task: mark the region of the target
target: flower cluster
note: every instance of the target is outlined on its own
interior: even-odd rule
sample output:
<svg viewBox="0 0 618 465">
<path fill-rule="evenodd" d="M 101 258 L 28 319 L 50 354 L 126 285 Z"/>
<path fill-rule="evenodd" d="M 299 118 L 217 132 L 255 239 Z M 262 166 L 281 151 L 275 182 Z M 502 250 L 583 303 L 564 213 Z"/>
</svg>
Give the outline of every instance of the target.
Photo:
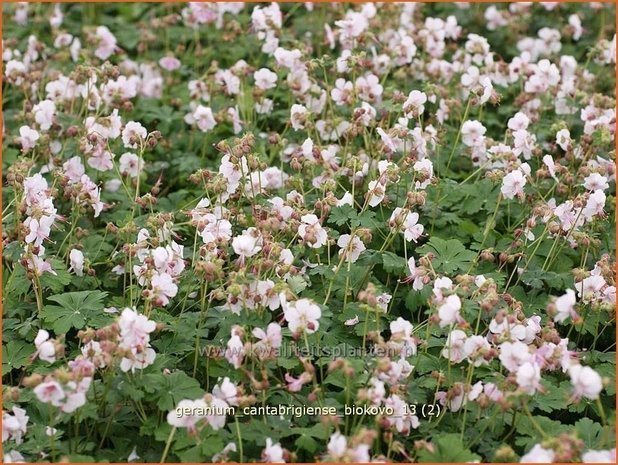
<svg viewBox="0 0 618 465">
<path fill-rule="evenodd" d="M 193 3 L 184 4 L 10 5 L 3 10 L 4 113 L 3 166 L 3 437 L 6 461 L 355 462 L 537 461 L 576 462 L 615 461 L 615 174 L 615 6 L 608 4 L 511 3 L 494 5 L 395 3 L 338 4 L 286 3 Z M 274 407 L 320 407 L 316 414 L 264 413 Z"/>
</svg>

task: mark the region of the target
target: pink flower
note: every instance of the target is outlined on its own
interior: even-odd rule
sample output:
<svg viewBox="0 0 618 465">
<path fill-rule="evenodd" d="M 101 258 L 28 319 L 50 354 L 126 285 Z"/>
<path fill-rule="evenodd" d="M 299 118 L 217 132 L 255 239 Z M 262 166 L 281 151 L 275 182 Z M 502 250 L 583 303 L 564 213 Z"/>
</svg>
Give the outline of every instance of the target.
<svg viewBox="0 0 618 465">
<path fill-rule="evenodd" d="M 33 243 L 36 245 L 41 245 L 44 240 L 48 239 L 51 232 L 51 227 L 54 222 L 54 217 L 50 216 L 43 216 L 39 219 L 29 218 L 26 222 L 29 228 L 30 232 L 25 238 L 25 243 Z"/>
<path fill-rule="evenodd" d="M 62 405 L 62 401 L 65 399 L 66 395 L 62 387 L 57 381 L 53 380 L 49 380 L 42 383 L 36 386 L 33 390 L 39 401 L 46 403 L 50 403 L 55 406 L 59 406 Z"/>
<path fill-rule="evenodd" d="M 308 383 L 312 380 L 312 376 L 307 372 L 303 372 L 298 378 L 295 378 L 288 373 L 285 374 L 285 380 L 287 383 L 287 387 L 288 391 L 293 392 L 299 392 L 302 388 L 303 385 Z"/>
<path fill-rule="evenodd" d="M 516 196 L 523 197 L 524 193 L 523 189 L 527 182 L 525 177 L 523 173 L 518 169 L 507 174 L 503 179 L 501 190 L 502 195 L 507 199 L 512 199 Z"/>
<path fill-rule="evenodd" d="M 106 26 L 99 26 L 96 31 L 96 35 L 98 42 L 98 46 L 94 53 L 96 57 L 102 60 L 105 60 L 111 56 L 115 52 L 117 41 L 115 37 L 111 32 Z"/>
<path fill-rule="evenodd" d="M 159 61 L 159 65 L 164 69 L 168 71 L 172 71 L 176 70 L 180 68 L 181 64 L 180 60 L 173 56 L 164 56 L 166 57 L 162 57 Z"/>
<path fill-rule="evenodd" d="M 36 146 L 36 142 L 40 136 L 36 130 L 32 129 L 28 126 L 21 126 L 19 130 L 20 136 L 19 140 L 22 147 L 22 152 L 27 152 Z"/>
</svg>

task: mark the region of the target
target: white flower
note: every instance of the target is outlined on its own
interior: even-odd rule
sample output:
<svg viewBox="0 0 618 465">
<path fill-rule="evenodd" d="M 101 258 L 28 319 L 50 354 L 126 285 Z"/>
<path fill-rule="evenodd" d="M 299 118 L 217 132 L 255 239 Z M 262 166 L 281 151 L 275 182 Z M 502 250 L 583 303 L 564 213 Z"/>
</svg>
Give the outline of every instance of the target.
<svg viewBox="0 0 618 465">
<path fill-rule="evenodd" d="M 299 236 L 312 248 L 319 248 L 326 244 L 328 237 L 325 229 L 320 225 L 318 217 L 313 214 L 309 214 L 301 216 L 301 223 L 298 229 Z"/>
<path fill-rule="evenodd" d="M 353 237 L 348 234 L 344 234 L 338 239 L 337 244 L 341 249 L 339 252 L 339 255 L 345 255 L 347 260 L 353 263 L 357 261 L 360 255 L 366 248 L 364 244 L 357 235 Z"/>
<path fill-rule="evenodd" d="M 263 462 L 272 463 L 285 463 L 285 460 L 283 458 L 283 449 L 279 443 L 273 443 L 272 438 L 266 438 L 266 447 L 262 452 L 261 457 Z"/>
<path fill-rule="evenodd" d="M 530 124 L 530 120 L 527 115 L 521 112 L 517 112 L 512 118 L 510 118 L 507 124 L 508 128 L 514 131 L 523 130 L 527 129 L 529 124 Z"/>
<path fill-rule="evenodd" d="M 263 90 L 273 89 L 276 85 L 277 79 L 277 74 L 273 72 L 266 68 L 262 68 L 255 72 L 254 73 L 255 86 Z"/>
<path fill-rule="evenodd" d="M 543 162 L 547 167 L 551 177 L 555 180 L 558 181 L 556 177 L 555 168 L 555 163 L 551 155 L 546 155 L 542 158 Z"/>
<path fill-rule="evenodd" d="M 37 385 L 33 390 L 38 400 L 44 403 L 50 403 L 55 406 L 59 406 L 62 405 L 62 400 L 65 399 L 66 395 L 64 391 L 58 382 L 53 380 L 50 380 Z"/>
<path fill-rule="evenodd" d="M 601 175 L 598 173 L 592 173 L 584 179 L 584 186 L 587 190 L 592 191 L 601 190 L 605 190 L 609 188 L 609 185 L 606 177 Z"/>
<path fill-rule="evenodd" d="M 463 123 L 461 130 L 463 144 L 469 147 L 474 147 L 483 145 L 485 139 L 484 136 L 486 129 L 479 121 L 475 120 L 471 120 Z"/>
<path fill-rule="evenodd" d="M 319 306 L 309 299 L 305 298 L 289 303 L 282 297 L 282 306 L 284 310 L 284 316 L 288 324 L 290 331 L 294 334 L 305 332 L 308 334 L 313 334 L 319 327 L 319 320 L 321 316 L 321 311 Z"/>
<path fill-rule="evenodd" d="M 305 128 L 306 119 L 308 115 L 308 111 L 306 107 L 298 104 L 293 104 L 290 111 L 291 119 L 291 123 L 294 130 L 299 130 Z"/>
<path fill-rule="evenodd" d="M 589 450 L 582 454 L 582 463 L 616 463 L 616 448 L 609 450 Z"/>
<path fill-rule="evenodd" d="M 227 361 L 231 364 L 237 369 L 241 367 L 244 356 L 244 345 L 240 337 L 240 330 L 237 325 L 232 328 L 231 332 L 231 336 L 227 344 L 227 348 L 225 352 L 225 357 Z"/>
<path fill-rule="evenodd" d="M 603 384 L 601 376 L 596 371 L 589 367 L 576 364 L 569 367 L 569 373 L 573 387 L 573 396 L 578 399 L 584 397 L 593 400 L 597 399 L 603 388 Z"/>
<path fill-rule="evenodd" d="M 235 237 L 232 241 L 232 245 L 234 252 L 238 255 L 243 259 L 248 257 L 252 257 L 260 251 L 262 247 L 258 245 L 259 239 L 250 234 L 246 231 L 241 235 Z"/>
<path fill-rule="evenodd" d="M 427 97 L 425 93 L 417 90 L 412 90 L 403 105 L 403 109 L 405 113 L 407 118 L 416 118 L 424 113 L 425 109 L 424 105 L 427 101 Z"/>
<path fill-rule="evenodd" d="M 35 121 L 39 126 L 41 130 L 45 131 L 49 130 L 53 122 L 53 117 L 56 111 L 56 107 L 53 101 L 49 100 L 43 100 L 33 107 L 32 112 L 33 110 Z"/>
<path fill-rule="evenodd" d="M 20 135 L 19 140 L 22 147 L 22 152 L 27 152 L 36 146 L 36 142 L 40 136 L 38 132 L 28 126 L 21 126 L 19 130 Z"/>
<path fill-rule="evenodd" d="M 175 297 L 179 287 L 174 283 L 171 275 L 167 273 L 158 273 L 153 276 L 151 283 L 155 301 L 159 305 L 164 306 L 169 303 L 169 299 Z"/>
<path fill-rule="evenodd" d="M 527 345 L 519 341 L 513 342 L 504 342 L 499 346 L 500 350 L 499 358 L 505 368 L 511 372 L 517 371 L 520 366 L 528 362 L 532 361 L 532 356 L 530 353 Z"/>
<path fill-rule="evenodd" d="M 412 241 L 416 242 L 420 237 L 423 233 L 424 229 L 424 225 L 418 224 L 419 214 L 415 212 L 412 212 L 407 215 L 403 225 L 403 230 L 404 238 L 408 241 Z"/>
<path fill-rule="evenodd" d="M 393 412 L 393 414 L 385 418 L 389 426 L 394 426 L 397 431 L 405 435 L 409 434 L 411 430 L 419 427 L 420 423 L 418 417 L 412 414 L 410 409 L 405 401 L 398 396 L 393 394 L 385 400 L 385 406 L 390 408 Z"/>
<path fill-rule="evenodd" d="M 439 307 L 438 314 L 440 320 L 439 325 L 441 328 L 455 323 L 459 321 L 461 317 L 459 312 L 461 308 L 461 302 L 460 297 L 454 294 L 447 297 L 442 305 Z"/>
<path fill-rule="evenodd" d="M 191 431 L 196 430 L 196 425 L 201 421 L 205 420 L 206 406 L 207 408 L 206 402 L 202 399 L 195 400 L 182 400 L 177 404 L 176 408 L 168 413 L 167 419 L 168 424 L 178 428 L 186 428 Z"/>
<path fill-rule="evenodd" d="M 567 151 L 571 148 L 572 142 L 572 140 L 570 136 L 570 131 L 567 129 L 560 129 L 556 134 L 556 143 L 563 149 L 561 150 Z"/>
<path fill-rule="evenodd" d="M 555 457 L 555 453 L 553 450 L 544 448 L 539 444 L 537 444 L 526 454 L 521 457 L 520 462 L 523 463 L 552 463 Z"/>
<path fill-rule="evenodd" d="M 375 207 L 381 203 L 385 196 L 385 186 L 377 180 L 369 181 L 368 188 L 368 194 L 369 198 L 368 203 L 371 207 Z"/>
<path fill-rule="evenodd" d="M 454 330 L 449 333 L 446 344 L 444 348 L 441 353 L 442 356 L 450 360 L 454 363 L 459 363 L 466 358 L 465 343 L 467 338 L 466 333 L 460 330 Z"/>
<path fill-rule="evenodd" d="M 137 177 L 142 168 L 143 164 L 143 160 L 133 153 L 128 152 L 121 155 L 119 159 L 119 170 L 122 175 L 127 175 L 131 177 Z"/>
<path fill-rule="evenodd" d="M 26 410 L 16 406 L 12 406 L 13 415 L 3 410 L 2 417 L 2 441 L 3 443 L 10 439 L 14 440 L 16 444 L 21 444 L 23 441 L 23 437 L 27 431 L 27 423 L 29 418 L 26 414 Z"/>
<path fill-rule="evenodd" d="M 541 376 L 540 372 L 540 368 L 536 363 L 526 362 L 517 369 L 516 380 L 520 388 L 525 392 L 530 395 L 534 394 L 539 389 Z"/>
<path fill-rule="evenodd" d="M 192 125 L 194 122 L 200 130 L 200 131 L 205 132 L 212 130 L 216 126 L 216 122 L 211 108 L 199 104 L 191 115 L 190 121 Z"/>
<path fill-rule="evenodd" d="M 55 352 L 55 347 L 54 342 L 50 339 L 50 335 L 46 330 L 40 329 L 34 341 L 37 351 L 35 355 L 42 360 L 52 363 L 56 361 Z"/>
<path fill-rule="evenodd" d="M 136 148 L 146 139 L 147 135 L 147 131 L 139 122 L 131 121 L 126 124 L 126 125 L 122 132 L 122 139 L 125 147 L 130 148 Z"/>
<path fill-rule="evenodd" d="M 557 312 L 555 316 L 553 317 L 554 321 L 561 322 L 565 321 L 569 317 L 573 318 L 577 317 L 577 313 L 575 312 L 574 307 L 576 300 L 575 292 L 571 289 L 567 289 L 565 294 L 562 296 L 557 298 L 554 304 Z"/>
<path fill-rule="evenodd" d="M 84 260 L 84 254 L 80 250 L 76 249 L 72 249 L 69 255 L 71 265 L 68 271 L 74 271 L 77 276 L 83 276 Z"/>
</svg>

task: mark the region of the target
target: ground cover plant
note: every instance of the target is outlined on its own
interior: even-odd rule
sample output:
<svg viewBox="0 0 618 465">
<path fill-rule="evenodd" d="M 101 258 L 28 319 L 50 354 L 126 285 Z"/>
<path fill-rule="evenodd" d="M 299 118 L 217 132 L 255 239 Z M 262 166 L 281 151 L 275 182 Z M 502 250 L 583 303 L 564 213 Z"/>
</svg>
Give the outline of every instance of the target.
<svg viewBox="0 0 618 465">
<path fill-rule="evenodd" d="M 615 462 L 615 6 L 601 3 L 398 4 L 224 3 L 154 4 L 4 4 L 3 11 L 2 267 L 3 273 L 3 461 L 274 462 L 354 461 L 433 462 Z"/>
</svg>

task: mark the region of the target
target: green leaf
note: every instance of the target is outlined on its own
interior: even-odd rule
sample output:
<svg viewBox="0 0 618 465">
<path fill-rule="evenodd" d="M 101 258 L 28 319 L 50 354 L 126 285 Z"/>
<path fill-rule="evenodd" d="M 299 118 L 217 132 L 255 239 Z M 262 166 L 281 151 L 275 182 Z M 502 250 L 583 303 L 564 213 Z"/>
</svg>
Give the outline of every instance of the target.
<svg viewBox="0 0 618 465">
<path fill-rule="evenodd" d="M 307 283 L 300 275 L 295 275 L 288 280 L 288 286 L 289 284 L 291 290 L 296 294 L 298 294 L 306 288 L 308 284 Z"/>
<path fill-rule="evenodd" d="M 579 435 L 579 436 L 585 443 L 588 448 L 593 448 L 597 446 L 600 437 L 602 432 L 603 427 L 598 423 L 596 423 L 589 418 L 582 418 L 575 424 L 575 428 Z"/>
<path fill-rule="evenodd" d="M 142 380 L 142 386 L 148 392 L 153 394 L 159 408 L 164 411 L 171 411 L 182 399 L 197 399 L 203 396 L 204 392 L 197 380 L 180 371 L 177 371 L 168 375 L 158 374 L 160 373 L 145 375 Z"/>
<path fill-rule="evenodd" d="M 480 456 L 472 453 L 469 449 L 465 449 L 461 441 L 459 434 L 448 434 L 432 439 L 433 450 L 422 449 L 418 452 L 417 457 L 418 462 L 423 463 L 431 462 L 436 463 L 470 462 L 480 460 Z"/>
<path fill-rule="evenodd" d="M 434 269 L 441 271 L 447 274 L 453 273 L 457 271 L 466 271 L 469 267 L 471 263 L 476 257 L 476 253 L 466 249 L 464 245 L 457 239 L 444 240 L 437 237 L 432 237 L 427 244 L 417 250 L 422 254 L 433 253 L 435 257 L 432 263 Z"/>
<path fill-rule="evenodd" d="M 90 291 L 71 292 L 49 297 L 50 300 L 60 305 L 46 305 L 41 312 L 42 319 L 53 326 L 52 328 L 56 334 L 62 334 L 68 332 L 71 328 L 82 329 L 87 323 L 91 323 L 95 321 L 104 322 L 111 318 L 102 312 L 103 306 L 103 300 L 107 295 L 107 293 L 96 290 Z"/>
<path fill-rule="evenodd" d="M 335 225 L 341 226 L 345 224 L 352 218 L 356 218 L 357 214 L 356 210 L 352 207 L 348 205 L 342 205 L 344 206 L 334 208 L 332 209 L 328 218 L 328 223 L 337 224 Z"/>
<path fill-rule="evenodd" d="M 303 434 L 296 439 L 295 444 L 298 448 L 303 449 L 310 453 L 314 453 L 317 449 L 317 442 L 312 437 L 308 435 Z"/>
<path fill-rule="evenodd" d="M 2 367 L 2 374 L 4 375 L 13 369 L 17 369 L 23 367 L 28 358 L 34 351 L 34 345 L 29 344 L 22 341 L 13 340 L 4 345 L 3 344 Z"/>
<path fill-rule="evenodd" d="M 407 264 L 405 258 L 397 255 L 391 252 L 383 252 L 382 259 L 385 271 L 389 273 L 394 273 L 399 275 L 403 273 L 405 269 Z"/>
</svg>

